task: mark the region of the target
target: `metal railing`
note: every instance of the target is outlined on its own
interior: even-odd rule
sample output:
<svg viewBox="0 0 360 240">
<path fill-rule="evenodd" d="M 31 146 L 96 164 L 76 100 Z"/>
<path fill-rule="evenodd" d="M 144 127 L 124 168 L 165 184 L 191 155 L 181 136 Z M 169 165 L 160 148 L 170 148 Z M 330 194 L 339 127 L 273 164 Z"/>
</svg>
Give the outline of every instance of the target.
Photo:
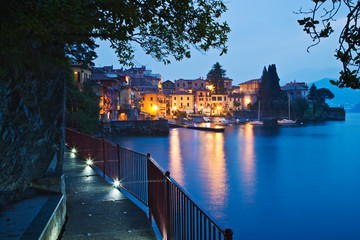
<svg viewBox="0 0 360 240">
<path fill-rule="evenodd" d="M 90 136 L 67 128 L 66 131 L 66 143 L 71 148 L 75 148 L 80 158 L 92 160 L 94 166 L 102 172 L 104 178 L 108 177 L 115 181 L 119 181 L 122 188 L 134 196 L 149 208 L 149 215 L 150 221 L 154 220 L 164 240 L 165 239 L 187 239 L 232 240 L 232 230 L 228 229 L 222 230 L 189 196 L 170 176 L 169 172 L 164 173 L 149 154 L 146 155 L 123 148 L 106 140 Z"/>
</svg>

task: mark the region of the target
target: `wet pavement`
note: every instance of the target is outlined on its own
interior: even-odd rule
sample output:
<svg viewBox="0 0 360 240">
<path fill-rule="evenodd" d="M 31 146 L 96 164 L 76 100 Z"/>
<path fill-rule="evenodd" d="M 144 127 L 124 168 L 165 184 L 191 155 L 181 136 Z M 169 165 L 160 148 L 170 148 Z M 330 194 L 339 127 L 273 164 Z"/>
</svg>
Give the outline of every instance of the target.
<svg viewBox="0 0 360 240">
<path fill-rule="evenodd" d="M 65 151 L 64 170 L 66 187 L 67 213 L 68 219 L 62 239 L 94 239 L 98 240 L 125 239 L 135 239 L 139 240 L 146 239 L 156 239 L 155 235 L 148 219 L 145 213 L 118 190 L 112 186 L 107 182 L 93 169 L 85 164 L 86 163 L 75 156 L 68 151 Z"/>
</svg>

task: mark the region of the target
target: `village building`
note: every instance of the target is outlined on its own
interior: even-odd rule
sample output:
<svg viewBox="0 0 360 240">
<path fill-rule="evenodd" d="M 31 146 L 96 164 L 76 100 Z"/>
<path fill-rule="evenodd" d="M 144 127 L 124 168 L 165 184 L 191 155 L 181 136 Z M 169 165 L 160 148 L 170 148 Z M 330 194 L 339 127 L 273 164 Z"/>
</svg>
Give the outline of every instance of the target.
<svg viewBox="0 0 360 240">
<path fill-rule="evenodd" d="M 167 80 L 165 82 L 161 83 L 161 87 L 162 91 L 165 95 L 168 95 L 174 92 L 175 90 L 175 83 L 171 82 L 173 81 Z"/>
<path fill-rule="evenodd" d="M 247 109 L 249 104 L 253 104 L 257 102 L 259 98 L 259 94 L 260 88 L 261 78 L 259 79 L 255 79 L 244 82 L 239 84 L 240 88 L 240 94 L 243 94 L 243 99 L 241 105 L 242 103 L 242 109 Z"/>
<path fill-rule="evenodd" d="M 228 112 L 229 109 L 228 94 L 216 94 L 212 93 L 211 96 L 211 114 L 220 115 L 224 114 L 224 113 Z"/>
<path fill-rule="evenodd" d="M 150 118 L 157 118 L 155 119 L 161 118 L 165 118 L 166 116 L 166 96 L 163 94 L 158 92 L 152 91 L 145 91 L 140 93 L 141 105 L 141 111 L 149 115 Z"/>
<path fill-rule="evenodd" d="M 244 109 L 243 98 L 243 94 L 235 93 L 228 95 L 229 102 L 228 100 L 229 108 L 229 110 L 234 110 L 232 111 L 240 110 Z"/>
<path fill-rule="evenodd" d="M 74 77 L 74 81 L 77 86 L 78 87 L 80 91 L 82 91 L 83 85 L 83 83 L 92 78 L 93 70 L 89 67 L 84 67 L 80 65 L 73 65 Z"/>
<path fill-rule="evenodd" d="M 189 114 L 192 113 L 194 113 L 195 106 L 194 105 L 194 98 L 193 94 L 188 92 L 182 91 L 178 91 L 171 94 L 170 93 L 171 101 L 171 111 L 174 115 L 174 112 L 179 111 L 185 112 Z"/>
<path fill-rule="evenodd" d="M 191 93 L 192 92 L 199 88 L 205 87 L 208 86 L 208 81 L 204 79 L 200 78 L 192 80 L 187 80 L 183 79 L 175 80 L 175 91 L 186 91 Z"/>
<path fill-rule="evenodd" d="M 287 83 L 287 84 L 281 87 L 281 88 L 286 94 L 290 101 L 293 101 L 299 98 L 303 98 L 307 99 L 308 95 L 308 89 L 309 91 L 307 84 L 303 82 L 298 82 L 294 81 L 294 82 Z"/>
<path fill-rule="evenodd" d="M 211 92 L 209 89 L 202 87 L 200 88 L 199 88 L 193 92 L 195 102 L 194 107 L 195 105 L 195 113 L 198 113 L 206 115 L 210 115 L 211 111 Z"/>
</svg>

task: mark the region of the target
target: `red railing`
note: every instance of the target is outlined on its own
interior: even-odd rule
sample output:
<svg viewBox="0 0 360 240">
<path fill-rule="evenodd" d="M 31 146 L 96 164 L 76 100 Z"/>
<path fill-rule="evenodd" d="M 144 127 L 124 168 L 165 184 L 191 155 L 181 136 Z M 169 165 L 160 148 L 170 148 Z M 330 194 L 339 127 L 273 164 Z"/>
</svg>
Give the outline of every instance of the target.
<svg viewBox="0 0 360 240">
<path fill-rule="evenodd" d="M 95 167 L 102 172 L 103 178 L 108 177 L 115 181 L 119 181 L 121 187 L 138 199 L 149 208 L 149 219 L 153 218 L 161 234 L 164 239 L 193 239 L 228 240 L 232 239 L 232 231 L 229 229 L 222 230 L 189 196 L 170 176 L 169 172 L 164 173 L 161 169 L 151 157 L 150 154 L 146 155 L 123 148 L 106 140 L 90 136 L 70 129 L 66 129 L 66 143 L 71 148 L 75 148 L 80 158 L 87 159 L 91 159 Z"/>
</svg>

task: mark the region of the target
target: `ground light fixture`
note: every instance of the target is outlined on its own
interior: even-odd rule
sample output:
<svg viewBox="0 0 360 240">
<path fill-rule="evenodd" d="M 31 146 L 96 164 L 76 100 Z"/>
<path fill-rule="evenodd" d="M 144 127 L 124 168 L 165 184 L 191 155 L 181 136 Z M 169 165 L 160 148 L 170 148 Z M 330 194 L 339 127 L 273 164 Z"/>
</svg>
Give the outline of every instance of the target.
<svg viewBox="0 0 360 240">
<path fill-rule="evenodd" d="M 90 158 L 89 157 L 86 161 L 86 164 L 89 166 L 93 165 L 93 160 Z"/>
<path fill-rule="evenodd" d="M 76 148 L 72 148 L 71 151 L 73 154 L 76 154 L 77 151 Z"/>
<path fill-rule="evenodd" d="M 115 180 L 113 184 L 114 188 L 115 186 L 116 188 L 120 186 L 120 181 L 116 180 Z"/>
</svg>

